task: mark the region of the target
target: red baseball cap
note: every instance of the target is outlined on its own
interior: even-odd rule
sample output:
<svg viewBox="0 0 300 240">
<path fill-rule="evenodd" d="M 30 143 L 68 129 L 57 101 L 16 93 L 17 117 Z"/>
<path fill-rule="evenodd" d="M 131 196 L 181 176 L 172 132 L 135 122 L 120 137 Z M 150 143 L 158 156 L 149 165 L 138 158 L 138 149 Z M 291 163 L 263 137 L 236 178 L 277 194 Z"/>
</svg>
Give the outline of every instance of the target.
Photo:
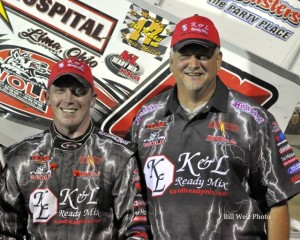
<svg viewBox="0 0 300 240">
<path fill-rule="evenodd" d="M 205 17 L 195 14 L 194 16 L 186 18 L 180 21 L 176 26 L 173 32 L 171 43 L 171 47 L 172 47 L 174 51 L 177 51 L 184 46 L 190 44 L 199 44 L 209 48 L 217 46 L 220 47 L 220 40 L 218 31 L 215 26 L 211 20 Z"/>
<path fill-rule="evenodd" d="M 74 57 L 70 57 L 59 61 L 52 66 L 51 72 L 48 81 L 48 88 L 57 80 L 64 76 L 72 76 L 82 83 L 84 86 L 93 88 L 94 90 L 94 81 L 92 73 L 90 67 L 84 62 Z"/>
</svg>

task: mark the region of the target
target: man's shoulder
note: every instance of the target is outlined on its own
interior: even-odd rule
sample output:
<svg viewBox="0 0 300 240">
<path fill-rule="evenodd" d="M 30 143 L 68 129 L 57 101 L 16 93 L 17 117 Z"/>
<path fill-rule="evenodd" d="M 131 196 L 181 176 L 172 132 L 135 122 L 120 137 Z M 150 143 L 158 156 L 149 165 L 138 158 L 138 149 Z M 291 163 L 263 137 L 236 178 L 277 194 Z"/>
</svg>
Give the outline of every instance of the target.
<svg viewBox="0 0 300 240">
<path fill-rule="evenodd" d="M 13 151 L 29 150 L 28 146 L 29 146 L 32 144 L 37 144 L 43 141 L 44 138 L 47 133 L 49 133 L 49 130 L 48 130 L 32 135 L 28 137 L 23 140 L 12 145 L 5 149 L 4 154 L 5 155 Z"/>
<path fill-rule="evenodd" d="M 16 167 L 18 166 L 25 161 L 29 160 L 33 153 L 33 152 L 40 151 L 39 148 L 42 145 L 46 145 L 46 141 L 45 139 L 48 132 L 49 134 L 48 130 L 28 137 L 21 141 L 12 145 L 5 149 L 3 154 L 4 156 L 5 162 L 15 166 Z"/>
<path fill-rule="evenodd" d="M 130 141 L 124 139 L 116 135 L 106 132 L 100 130 L 96 128 L 95 128 L 94 132 L 98 137 L 99 138 L 112 144 L 118 146 L 122 146 L 122 147 L 127 149 L 133 152 L 136 151 L 136 147 L 134 143 Z"/>
<path fill-rule="evenodd" d="M 161 93 L 146 101 L 141 107 L 135 116 L 132 126 L 133 128 L 136 126 L 140 125 L 144 118 L 150 114 L 153 116 L 155 115 L 156 118 L 159 118 L 164 115 L 164 113 L 167 107 L 168 100 L 171 95 L 172 92 L 172 88 Z"/>
<path fill-rule="evenodd" d="M 158 104 L 163 102 L 167 102 L 167 99 L 168 101 L 170 94 L 171 96 L 172 89 L 169 89 L 165 91 L 158 94 L 152 98 L 146 101 L 143 105 L 143 106 L 147 106 L 155 104 Z"/>
<path fill-rule="evenodd" d="M 167 103 L 172 91 L 172 89 L 170 89 L 168 90 L 163 92 L 146 101 L 142 106 L 139 111 L 138 116 L 141 115 L 143 115 L 147 113 L 154 112 L 159 109 L 162 109 L 164 105 L 165 107 L 167 104 Z"/>
<path fill-rule="evenodd" d="M 259 124 L 265 122 L 266 119 L 273 118 L 273 116 L 266 108 L 259 104 L 259 102 L 254 99 L 251 98 L 233 90 L 230 90 L 230 103 L 229 101 L 230 106 L 234 111 L 238 111 L 242 113 L 250 116 L 258 122 Z"/>
<path fill-rule="evenodd" d="M 266 111 L 266 109 L 259 104 L 258 100 L 260 99 L 256 100 L 255 99 L 238 92 L 234 90 L 229 90 L 231 96 L 231 100 L 234 102 L 239 103 L 243 103 L 255 108 L 260 109 L 263 111 Z"/>
</svg>

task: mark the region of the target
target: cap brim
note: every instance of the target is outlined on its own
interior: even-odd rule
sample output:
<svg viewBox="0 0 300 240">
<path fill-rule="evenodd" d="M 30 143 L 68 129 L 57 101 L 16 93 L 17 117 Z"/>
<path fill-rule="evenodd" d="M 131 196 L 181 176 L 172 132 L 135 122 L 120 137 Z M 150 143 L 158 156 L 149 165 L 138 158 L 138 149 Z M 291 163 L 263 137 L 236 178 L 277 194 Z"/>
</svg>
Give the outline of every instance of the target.
<svg viewBox="0 0 300 240">
<path fill-rule="evenodd" d="M 76 74 L 72 73 L 65 73 L 60 75 L 51 83 L 54 84 L 55 84 L 56 81 L 62 79 L 63 77 L 70 76 L 74 78 L 78 81 L 85 87 L 92 87 L 88 81 L 84 79 L 80 76 Z"/>
<path fill-rule="evenodd" d="M 197 39 L 186 39 L 188 40 L 184 40 L 177 43 L 173 46 L 173 49 L 175 52 L 179 50 L 183 47 L 187 45 L 193 44 L 197 44 L 203 46 L 207 48 L 215 48 L 217 45 L 211 42 L 207 41 L 205 41 Z"/>
</svg>

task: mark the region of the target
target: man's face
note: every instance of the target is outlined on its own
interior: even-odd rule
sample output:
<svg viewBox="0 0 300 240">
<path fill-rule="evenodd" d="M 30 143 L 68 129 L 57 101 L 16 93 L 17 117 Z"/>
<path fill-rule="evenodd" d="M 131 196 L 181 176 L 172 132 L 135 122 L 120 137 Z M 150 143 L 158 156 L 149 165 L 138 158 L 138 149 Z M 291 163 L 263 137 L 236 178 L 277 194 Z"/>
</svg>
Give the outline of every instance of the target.
<svg viewBox="0 0 300 240">
<path fill-rule="evenodd" d="M 204 93 L 213 89 L 215 85 L 216 75 L 219 70 L 221 66 L 222 58 L 222 54 L 219 49 L 211 48 L 207 48 L 203 46 L 196 44 L 189 44 L 189 45 L 182 47 L 179 51 L 171 53 L 170 60 L 170 68 L 176 80 L 177 84 L 179 90 L 182 89 L 188 92 L 191 91 L 200 91 Z"/>
<path fill-rule="evenodd" d="M 85 131 L 89 125 L 90 117 L 90 107 L 94 106 L 96 99 L 95 95 L 92 93 L 92 89 L 90 87 L 88 88 L 82 85 L 78 80 L 71 76 L 65 76 L 64 79 L 58 79 L 51 85 L 46 94 L 46 100 L 48 105 L 52 107 L 53 115 L 53 120 L 56 127 L 61 133 L 67 135 L 71 134 L 75 132 L 85 132 Z"/>
</svg>

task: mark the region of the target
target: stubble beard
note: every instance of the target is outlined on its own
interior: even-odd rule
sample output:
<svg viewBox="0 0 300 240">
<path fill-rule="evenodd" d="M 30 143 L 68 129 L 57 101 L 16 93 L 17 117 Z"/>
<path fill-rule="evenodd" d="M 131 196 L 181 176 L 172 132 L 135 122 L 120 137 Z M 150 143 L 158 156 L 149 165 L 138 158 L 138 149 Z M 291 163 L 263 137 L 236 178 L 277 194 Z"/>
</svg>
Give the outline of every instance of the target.
<svg viewBox="0 0 300 240">
<path fill-rule="evenodd" d="M 184 80 L 183 83 L 186 89 L 190 91 L 201 91 L 203 88 L 205 84 L 203 81 L 204 80 Z"/>
</svg>

